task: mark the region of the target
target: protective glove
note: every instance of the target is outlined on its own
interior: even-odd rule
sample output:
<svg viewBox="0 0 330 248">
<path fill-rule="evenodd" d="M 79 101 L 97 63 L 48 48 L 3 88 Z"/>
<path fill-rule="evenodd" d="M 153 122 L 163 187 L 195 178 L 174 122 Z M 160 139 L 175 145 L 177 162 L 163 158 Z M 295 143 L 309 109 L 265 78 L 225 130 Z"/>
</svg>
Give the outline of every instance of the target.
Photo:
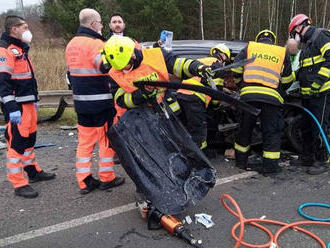
<svg viewBox="0 0 330 248">
<path fill-rule="evenodd" d="M 319 90 L 321 87 L 321 85 L 317 83 L 313 82 L 311 86 L 311 88 L 310 92 L 311 96 L 318 97 L 319 95 Z"/>
<path fill-rule="evenodd" d="M 10 112 L 9 115 L 10 120 L 12 123 L 16 123 L 20 124 L 21 122 L 21 113 L 20 111 L 16 111 L 14 112 Z"/>
<path fill-rule="evenodd" d="M 142 88 L 141 90 L 141 94 L 143 98 L 148 99 L 150 99 L 157 96 L 158 90 L 157 88 L 153 88 L 151 91 L 146 89 L 147 88 Z"/>
<path fill-rule="evenodd" d="M 100 53 L 101 55 L 102 60 L 104 68 L 108 69 L 111 68 L 111 64 L 109 62 L 106 57 L 106 53 L 105 53 L 104 49 L 101 49 Z"/>
<path fill-rule="evenodd" d="M 208 66 L 204 65 L 199 65 L 197 69 L 197 73 L 198 73 L 200 77 L 206 78 L 209 77 L 213 77 L 214 75 L 213 71 L 212 73 L 212 68 Z"/>
</svg>

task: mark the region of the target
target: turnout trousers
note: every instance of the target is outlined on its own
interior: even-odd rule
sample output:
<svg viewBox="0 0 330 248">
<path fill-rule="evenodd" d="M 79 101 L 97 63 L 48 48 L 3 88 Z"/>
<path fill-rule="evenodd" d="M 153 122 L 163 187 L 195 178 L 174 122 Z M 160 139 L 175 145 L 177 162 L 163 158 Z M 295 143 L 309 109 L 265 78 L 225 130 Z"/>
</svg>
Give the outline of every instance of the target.
<svg viewBox="0 0 330 248">
<path fill-rule="evenodd" d="M 21 124 L 12 123 L 9 121 L 6 125 L 5 137 L 7 144 L 7 153 L 6 155 L 7 159 L 6 163 L 7 171 L 7 175 L 8 179 L 15 189 L 16 188 L 28 185 L 28 179 L 24 177 L 23 170 L 26 166 L 33 165 L 38 173 L 42 170 L 38 164 L 35 160 L 34 146 L 36 141 L 37 123 L 37 113 L 36 108 L 34 103 L 25 103 L 21 105 L 22 113 Z"/>
<path fill-rule="evenodd" d="M 181 112 L 179 115 L 179 117 L 184 126 L 185 126 L 192 137 L 193 141 L 201 148 L 199 149 L 205 149 L 207 146 L 207 140 L 206 142 L 207 134 L 207 113 L 205 103 L 200 100 L 200 98 L 194 95 L 190 95 L 186 96 L 186 94 L 183 99 L 178 94 L 178 101 L 180 106 Z"/>
<path fill-rule="evenodd" d="M 310 116 L 304 112 L 302 124 L 303 152 L 303 156 L 306 160 L 321 162 L 325 162 L 328 158 L 328 154 L 323 140 L 321 137 L 320 131 L 317 125 Z M 303 99 L 302 102 L 303 107 L 307 108 L 316 117 L 323 129 L 325 133 L 326 137 L 328 137 L 328 128 L 330 113 L 330 99 L 327 95 L 323 95 L 319 97 L 315 97 L 308 99 Z"/>
<path fill-rule="evenodd" d="M 107 121 L 101 126 L 84 126 L 78 123 L 78 143 L 76 155 L 76 177 L 80 188 L 83 189 L 87 186 L 83 180 L 88 176 L 92 175 L 91 167 L 92 165 L 92 156 L 95 145 L 98 143 L 99 152 L 98 169 L 98 175 L 101 182 L 108 182 L 112 181 L 115 177 L 114 167 L 113 169 L 114 163 L 113 158 L 115 153 L 109 146 L 109 140 L 106 134 L 108 130 L 108 125 L 111 125 L 112 122 Z M 78 113 L 78 120 L 80 118 Z"/>
<path fill-rule="evenodd" d="M 270 170 L 278 165 L 278 163 L 280 156 L 281 138 L 284 121 L 283 122 L 282 106 L 279 106 L 261 102 L 248 102 L 257 108 L 261 109 L 260 118 L 262 135 L 263 145 L 263 167 L 265 171 Z M 238 133 L 237 134 L 235 144 L 235 149 L 236 165 L 241 168 L 245 168 L 246 167 L 251 145 L 251 140 L 253 132 L 258 117 L 254 116 L 244 111 L 243 110 Z"/>
</svg>

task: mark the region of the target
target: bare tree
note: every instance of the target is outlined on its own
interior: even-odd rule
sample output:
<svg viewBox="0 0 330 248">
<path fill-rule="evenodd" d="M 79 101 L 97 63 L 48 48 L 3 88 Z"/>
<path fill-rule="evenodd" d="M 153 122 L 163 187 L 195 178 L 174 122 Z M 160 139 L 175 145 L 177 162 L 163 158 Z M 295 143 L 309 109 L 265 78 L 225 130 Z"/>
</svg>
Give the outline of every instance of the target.
<svg viewBox="0 0 330 248">
<path fill-rule="evenodd" d="M 290 15 L 290 20 L 293 18 L 294 14 L 295 0 L 292 0 L 291 10 Z"/>
<path fill-rule="evenodd" d="M 224 38 L 226 41 L 227 37 L 227 19 L 226 4 L 226 0 L 224 0 Z"/>
<path fill-rule="evenodd" d="M 261 0 L 258 0 L 258 30 L 262 29 L 261 28 Z"/>
<path fill-rule="evenodd" d="M 278 34 L 279 18 L 279 10 L 280 0 L 275 0 L 276 4 L 275 5 L 276 13 L 275 28 L 275 33 Z"/>
<path fill-rule="evenodd" d="M 231 38 L 234 39 L 235 39 L 235 13 L 236 15 L 235 10 L 235 0 L 232 0 L 232 10 L 233 8 L 232 17 L 232 27 Z"/>
<path fill-rule="evenodd" d="M 325 0 L 325 2 L 323 10 L 323 22 L 321 23 L 323 23 L 322 27 L 325 27 L 326 23 L 326 19 L 325 21 L 326 17 L 327 9 L 327 4 L 328 0 Z"/>
<path fill-rule="evenodd" d="M 244 16 L 245 4 L 245 0 L 242 0 L 241 3 L 241 9 L 240 22 L 240 26 L 239 39 L 242 40 L 243 36 L 243 32 Z"/>
<path fill-rule="evenodd" d="M 311 15 L 313 3 L 312 1 L 309 1 L 309 18 Z"/>
<path fill-rule="evenodd" d="M 246 14 L 246 18 L 245 25 L 244 29 L 243 40 L 245 40 L 247 29 L 247 27 L 249 19 L 249 15 L 252 3 L 252 1 L 249 1 L 248 4 Z"/>
<path fill-rule="evenodd" d="M 200 19 L 201 33 L 201 37 L 203 41 L 204 39 L 204 35 L 203 20 L 203 0 L 201 0 L 199 1 L 200 5 Z"/>
<path fill-rule="evenodd" d="M 314 21 L 315 19 L 315 24 L 317 27 L 318 21 L 317 23 L 318 18 L 317 9 L 317 4 L 316 0 L 314 1 L 315 9 L 315 16 Z"/>
</svg>

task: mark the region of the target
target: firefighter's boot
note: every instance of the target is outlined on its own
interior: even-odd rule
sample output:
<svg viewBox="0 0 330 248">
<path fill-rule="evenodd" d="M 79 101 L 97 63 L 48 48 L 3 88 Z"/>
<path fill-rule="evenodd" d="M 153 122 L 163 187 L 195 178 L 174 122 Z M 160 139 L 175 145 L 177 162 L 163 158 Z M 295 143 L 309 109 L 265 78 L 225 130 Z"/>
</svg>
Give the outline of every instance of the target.
<svg viewBox="0 0 330 248">
<path fill-rule="evenodd" d="M 19 196 L 26 198 L 34 198 L 38 196 L 38 192 L 34 190 L 31 186 L 27 185 L 24 186 L 20 187 L 19 187 L 15 189 L 15 193 L 18 197 Z"/>
<path fill-rule="evenodd" d="M 290 166 L 294 166 L 296 167 L 300 166 L 305 167 L 309 167 L 313 165 L 313 159 L 311 157 L 307 156 L 299 156 L 299 158 L 294 160 L 291 160 L 290 162 Z"/>
<path fill-rule="evenodd" d="M 321 162 L 317 161 L 315 162 L 314 162 L 312 166 L 309 169 L 308 167 L 307 173 L 311 175 L 317 175 L 327 172 L 329 169 L 329 163 L 327 162 Z"/>
</svg>

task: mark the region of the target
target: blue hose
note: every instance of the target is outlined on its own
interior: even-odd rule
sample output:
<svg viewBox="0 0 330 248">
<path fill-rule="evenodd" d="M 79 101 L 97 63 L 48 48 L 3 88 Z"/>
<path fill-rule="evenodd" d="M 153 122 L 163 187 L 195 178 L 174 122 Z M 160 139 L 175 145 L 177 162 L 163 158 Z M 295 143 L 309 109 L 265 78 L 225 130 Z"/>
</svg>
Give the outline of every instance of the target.
<svg viewBox="0 0 330 248">
<path fill-rule="evenodd" d="M 328 204 L 320 203 L 316 203 L 310 202 L 312 203 L 305 203 L 300 205 L 298 209 L 298 213 L 305 218 L 310 220 L 315 221 L 330 222 L 330 218 L 319 218 L 307 215 L 308 214 L 304 213 L 303 208 L 308 207 L 314 206 L 319 207 L 329 208 L 330 210 L 330 205 Z M 329 248 L 330 248 L 329 246 L 330 244 L 329 242 L 328 247 Z"/>
<path fill-rule="evenodd" d="M 319 129 L 322 136 L 322 138 L 325 144 L 329 155 L 330 155 L 330 147 L 326 136 L 324 132 L 322 127 L 317 119 L 307 108 L 303 108 L 304 111 L 306 112 L 312 117 L 314 121 L 317 125 Z"/>
</svg>

